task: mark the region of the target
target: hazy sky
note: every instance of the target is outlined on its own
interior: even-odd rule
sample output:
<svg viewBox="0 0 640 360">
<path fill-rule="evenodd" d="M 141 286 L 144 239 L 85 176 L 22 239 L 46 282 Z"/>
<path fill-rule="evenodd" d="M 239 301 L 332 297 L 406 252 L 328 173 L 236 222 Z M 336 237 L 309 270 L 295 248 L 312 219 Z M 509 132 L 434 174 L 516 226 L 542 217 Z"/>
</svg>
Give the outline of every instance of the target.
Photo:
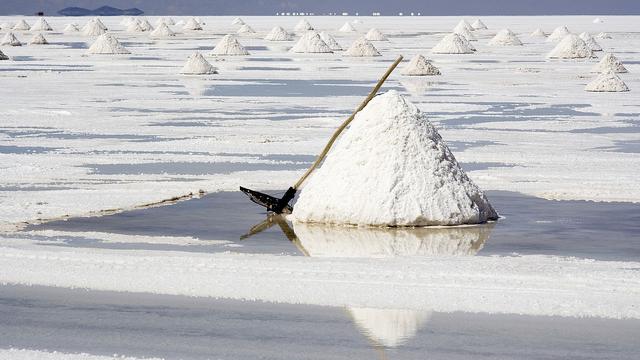
<svg viewBox="0 0 640 360">
<path fill-rule="evenodd" d="M 640 0 L 456 0 L 400 0 L 380 1 L 358 0 L 209 0 L 5 0 L 0 0 L 0 14 L 32 14 L 38 11 L 44 11 L 48 14 L 54 14 L 59 10 L 68 6 L 78 6 L 92 9 L 106 4 L 122 8 L 138 7 L 148 14 L 199 15 L 231 15 L 235 14 L 254 15 L 269 15 L 282 11 L 302 11 L 320 14 L 329 12 L 358 11 L 362 14 L 369 14 L 373 11 L 379 11 L 388 15 L 396 14 L 401 11 L 408 12 L 420 12 L 424 15 L 507 15 L 600 14 L 606 15 L 617 14 L 640 14 Z"/>
</svg>

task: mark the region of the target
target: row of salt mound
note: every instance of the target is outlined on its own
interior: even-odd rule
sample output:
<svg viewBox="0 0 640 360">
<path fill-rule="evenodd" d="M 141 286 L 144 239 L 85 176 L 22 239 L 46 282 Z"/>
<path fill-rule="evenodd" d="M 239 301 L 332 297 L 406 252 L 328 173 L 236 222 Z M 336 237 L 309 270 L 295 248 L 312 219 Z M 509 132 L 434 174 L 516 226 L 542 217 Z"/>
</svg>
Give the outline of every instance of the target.
<svg viewBox="0 0 640 360">
<path fill-rule="evenodd" d="M 626 73 L 628 71 L 617 57 L 611 53 L 607 53 L 590 71 L 599 73 L 599 75 L 585 86 L 585 91 L 592 92 L 625 92 L 630 90 L 624 82 L 616 73 Z"/>
</svg>

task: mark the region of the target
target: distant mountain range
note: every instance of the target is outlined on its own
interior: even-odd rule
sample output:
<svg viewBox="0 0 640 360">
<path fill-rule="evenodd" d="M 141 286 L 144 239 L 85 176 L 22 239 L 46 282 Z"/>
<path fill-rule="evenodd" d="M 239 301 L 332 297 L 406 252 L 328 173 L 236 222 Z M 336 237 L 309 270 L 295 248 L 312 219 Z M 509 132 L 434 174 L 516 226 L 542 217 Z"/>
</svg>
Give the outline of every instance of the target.
<svg viewBox="0 0 640 360">
<path fill-rule="evenodd" d="M 141 15 L 145 12 L 137 8 L 125 9 L 121 9 L 113 7 L 107 6 L 103 6 L 93 10 L 79 7 L 68 7 L 58 11 L 58 14 L 65 16 L 120 16 L 125 15 L 136 16 Z"/>
</svg>

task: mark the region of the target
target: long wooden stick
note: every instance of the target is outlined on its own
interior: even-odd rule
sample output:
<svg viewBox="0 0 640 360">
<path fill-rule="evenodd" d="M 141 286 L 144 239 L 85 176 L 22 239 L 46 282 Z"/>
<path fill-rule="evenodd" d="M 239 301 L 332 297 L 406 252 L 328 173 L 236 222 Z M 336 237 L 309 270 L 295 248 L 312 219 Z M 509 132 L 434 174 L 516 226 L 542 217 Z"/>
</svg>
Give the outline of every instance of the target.
<svg viewBox="0 0 640 360">
<path fill-rule="evenodd" d="M 327 144 L 325 146 L 323 150 L 312 165 L 303 175 L 293 187 L 294 189 L 298 189 L 307 178 L 321 163 L 339 136 L 348 125 L 352 122 L 355 117 L 355 115 L 363 109 L 377 93 L 383 84 L 390 75 L 402 60 L 404 56 L 400 55 L 389 68 L 383 76 L 372 90 L 364 101 L 360 105 L 341 125 L 334 133 Z"/>
</svg>

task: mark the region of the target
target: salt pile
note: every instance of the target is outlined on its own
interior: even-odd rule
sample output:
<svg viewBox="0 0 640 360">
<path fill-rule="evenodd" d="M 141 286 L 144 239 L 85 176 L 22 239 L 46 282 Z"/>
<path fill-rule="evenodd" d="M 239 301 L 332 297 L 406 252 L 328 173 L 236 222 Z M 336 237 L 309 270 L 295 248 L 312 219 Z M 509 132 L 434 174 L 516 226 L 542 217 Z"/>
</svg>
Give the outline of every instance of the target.
<svg viewBox="0 0 640 360">
<path fill-rule="evenodd" d="M 39 34 L 34 35 L 30 41 L 29 44 L 34 45 L 44 45 L 48 44 L 48 42 L 42 33 L 37 33 Z"/>
<path fill-rule="evenodd" d="M 474 29 L 466 20 L 462 19 L 454 28 L 454 32 L 456 32 L 461 31 L 466 29 L 468 31 L 474 31 Z"/>
<path fill-rule="evenodd" d="M 589 33 L 585 32 L 584 32 L 579 35 L 579 36 L 587 45 L 593 51 L 603 51 L 602 47 L 601 47 Z"/>
<path fill-rule="evenodd" d="M 547 55 L 548 58 L 571 59 L 585 58 L 589 58 L 594 57 L 592 50 L 589 47 L 580 37 L 574 34 L 569 34 L 557 44 L 555 48 Z"/>
<path fill-rule="evenodd" d="M 213 74 L 217 74 L 217 69 L 208 62 L 199 52 L 194 52 L 188 59 L 181 71 L 182 74 L 195 75 Z"/>
<path fill-rule="evenodd" d="M 219 56 L 236 56 L 249 55 L 249 53 L 239 42 L 233 35 L 229 34 L 223 37 L 213 49 L 211 54 Z"/>
<path fill-rule="evenodd" d="M 95 22 L 97 25 L 97 26 L 106 31 L 108 29 L 100 19 L 101 18 L 96 17 L 89 21 Z"/>
<path fill-rule="evenodd" d="M 614 55 L 608 52 L 591 70 L 591 72 L 605 73 L 611 71 L 617 73 L 627 73 L 628 71 L 624 66 L 620 60 Z"/>
<path fill-rule="evenodd" d="M 29 29 L 32 31 L 50 31 L 54 30 L 52 28 L 46 20 L 42 17 L 37 20 L 37 22 Z"/>
<path fill-rule="evenodd" d="M 163 38 L 174 37 L 176 33 L 172 31 L 167 24 L 163 22 L 156 29 L 150 33 L 150 37 L 155 38 Z"/>
<path fill-rule="evenodd" d="M 529 35 L 532 37 L 546 37 L 547 35 L 542 29 L 538 28 Z"/>
<path fill-rule="evenodd" d="M 249 25 L 245 24 L 244 24 L 237 30 L 237 34 L 254 34 L 255 32 Z"/>
<path fill-rule="evenodd" d="M 129 25 L 132 22 L 136 20 L 133 17 L 129 16 L 124 18 L 120 21 L 120 25 L 125 26 L 125 27 Z"/>
<path fill-rule="evenodd" d="M 369 30 L 365 36 L 365 40 L 366 39 L 370 41 L 388 41 L 388 38 L 380 31 L 376 28 L 373 28 Z"/>
<path fill-rule="evenodd" d="M 86 52 L 92 54 L 129 54 L 130 52 L 124 47 L 120 44 L 118 40 L 109 33 L 101 34 Z"/>
<path fill-rule="evenodd" d="M 406 67 L 402 70 L 402 75 L 413 76 L 426 76 L 441 75 L 441 73 L 437 67 L 436 67 L 423 56 L 421 55 L 415 55 L 411 60 Z"/>
<path fill-rule="evenodd" d="M 244 25 L 245 23 L 241 18 L 237 17 L 232 21 L 232 25 Z"/>
<path fill-rule="evenodd" d="M 265 37 L 265 40 L 270 41 L 288 41 L 292 40 L 292 35 L 288 33 L 285 29 L 279 26 L 275 26 Z"/>
<path fill-rule="evenodd" d="M 447 54 L 470 54 L 474 52 L 474 49 L 468 41 L 464 38 L 456 33 L 452 33 L 447 35 L 437 44 L 432 48 L 432 53 Z"/>
<path fill-rule="evenodd" d="M 20 21 L 13 26 L 12 30 L 19 31 L 26 31 L 30 29 L 30 25 L 23 19 L 20 20 Z"/>
<path fill-rule="evenodd" d="M 454 32 L 455 33 L 459 35 L 464 37 L 467 41 L 477 41 L 477 39 L 475 37 L 468 29 L 464 28 L 459 28 L 461 29 L 455 29 Z"/>
<path fill-rule="evenodd" d="M 181 28 L 185 25 L 185 21 L 184 20 L 180 20 L 174 24 L 176 25 L 174 26 L 181 27 Z"/>
<path fill-rule="evenodd" d="M 192 18 L 190 18 L 185 24 L 183 27 L 183 30 L 190 31 L 198 31 L 203 30 L 202 26 L 200 24 L 196 19 Z"/>
<path fill-rule="evenodd" d="M 152 25 L 150 24 L 148 20 L 144 19 L 139 21 L 139 24 L 143 32 L 153 31 L 154 29 Z"/>
<path fill-rule="evenodd" d="M 625 92 L 629 91 L 629 89 L 622 79 L 618 75 L 611 71 L 604 73 L 600 74 L 596 79 L 586 85 L 585 91 L 592 92 Z"/>
<path fill-rule="evenodd" d="M 175 23 L 173 19 L 169 17 L 160 17 L 162 18 L 157 19 L 155 23 L 156 27 L 162 26 L 160 25 L 163 24 L 163 23 L 170 26 L 171 25 L 175 25 Z"/>
<path fill-rule="evenodd" d="M 63 33 L 75 33 L 80 31 L 79 27 L 76 24 L 72 23 L 71 23 L 66 25 L 63 31 L 65 32 Z"/>
<path fill-rule="evenodd" d="M 598 39 L 612 39 L 612 38 L 608 33 L 604 32 L 600 32 L 597 36 Z"/>
<path fill-rule="evenodd" d="M 320 35 L 321 39 L 327 44 L 332 51 L 338 51 L 343 50 L 341 45 L 337 42 L 335 38 L 327 32 L 326 31 L 322 31 L 319 35 Z"/>
<path fill-rule="evenodd" d="M 13 26 L 12 24 L 5 22 L 0 24 L 0 29 L 4 30 L 8 30 L 12 28 Z"/>
<path fill-rule="evenodd" d="M 345 51 L 344 56 L 355 57 L 367 57 L 382 56 L 372 43 L 363 37 L 360 37 L 353 42 L 349 48 Z"/>
<path fill-rule="evenodd" d="M 345 24 L 338 30 L 341 32 L 356 32 L 356 30 L 354 26 L 349 22 L 345 22 Z"/>
<path fill-rule="evenodd" d="M 486 25 L 479 19 L 477 19 L 472 23 L 471 27 L 475 30 L 484 30 L 488 29 Z"/>
<path fill-rule="evenodd" d="M 12 32 L 10 32 L 6 34 L 5 35 L 0 45 L 19 46 L 23 45 L 21 43 Z"/>
<path fill-rule="evenodd" d="M 508 46 L 517 46 L 522 45 L 522 43 L 515 33 L 514 33 L 509 29 L 501 29 L 488 43 L 489 45 Z"/>
<path fill-rule="evenodd" d="M 83 27 L 82 32 L 84 36 L 99 36 L 105 33 L 106 33 L 106 31 L 100 24 L 96 19 L 91 19 L 91 20 L 87 22 L 87 24 Z"/>
<path fill-rule="evenodd" d="M 560 26 L 553 30 L 553 32 L 551 33 L 547 39 L 548 42 L 556 42 L 560 41 L 568 35 L 571 34 L 567 27 L 565 26 Z"/>
<path fill-rule="evenodd" d="M 314 30 L 313 26 L 305 19 L 303 19 L 294 27 L 294 31 L 299 32 L 303 32 L 311 30 Z"/>
<path fill-rule="evenodd" d="M 290 51 L 294 53 L 332 53 L 332 51 L 328 44 L 324 42 L 318 33 L 314 31 L 309 31 L 305 33 L 291 49 Z"/>
<path fill-rule="evenodd" d="M 6 55 L 0 50 L 0 60 L 9 60 L 9 57 Z"/>
<path fill-rule="evenodd" d="M 143 32 L 143 30 L 138 20 L 134 20 L 134 21 L 130 23 L 127 27 L 126 31 L 129 33 L 136 33 Z"/>
<path fill-rule="evenodd" d="M 603 23 L 604 21 L 598 17 L 599 18 L 595 18 L 593 21 L 593 23 Z"/>
<path fill-rule="evenodd" d="M 327 223 L 381 226 L 415 226 L 475 224 L 497 219 L 497 214 L 482 192 L 467 176 L 461 168 L 437 131 L 422 112 L 395 91 L 390 91 L 376 97 L 357 115 L 349 127 L 337 141 L 321 167 L 312 175 L 303 189 L 293 211 L 292 219 L 297 222 Z"/>
</svg>

